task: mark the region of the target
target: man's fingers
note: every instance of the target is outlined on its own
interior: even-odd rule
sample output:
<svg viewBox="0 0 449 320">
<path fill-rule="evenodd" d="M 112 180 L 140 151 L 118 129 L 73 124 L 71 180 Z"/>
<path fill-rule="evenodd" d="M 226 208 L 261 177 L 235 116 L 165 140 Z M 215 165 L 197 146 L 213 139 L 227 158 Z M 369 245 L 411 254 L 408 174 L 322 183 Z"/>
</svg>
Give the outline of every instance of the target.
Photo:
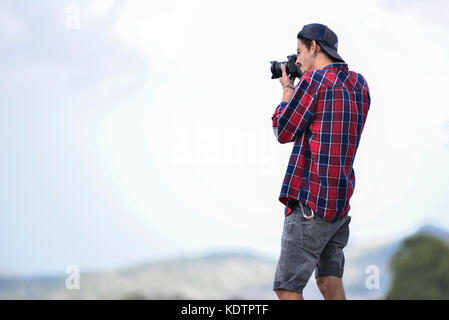
<svg viewBox="0 0 449 320">
<path fill-rule="evenodd" d="M 285 66 L 284 64 L 281 64 L 282 76 L 286 75 L 286 71 Z"/>
</svg>

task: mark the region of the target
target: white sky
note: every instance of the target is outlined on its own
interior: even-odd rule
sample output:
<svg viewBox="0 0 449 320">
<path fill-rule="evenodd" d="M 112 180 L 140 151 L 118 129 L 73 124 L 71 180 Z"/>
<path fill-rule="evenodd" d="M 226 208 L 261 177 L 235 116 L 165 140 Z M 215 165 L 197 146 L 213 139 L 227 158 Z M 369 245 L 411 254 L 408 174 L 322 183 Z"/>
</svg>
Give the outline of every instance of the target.
<svg viewBox="0 0 449 320">
<path fill-rule="evenodd" d="M 339 51 L 351 69 L 364 75 L 370 85 L 372 102 L 355 162 L 356 186 L 351 202 L 351 241 L 370 241 L 405 235 L 427 222 L 449 229 L 447 219 L 449 182 L 449 112 L 445 93 L 449 68 L 448 3 L 443 1 L 280 1 L 275 3 L 259 1 L 109 1 L 54 2 L 43 8 L 29 4 L 26 10 L 10 1 L 0 7 L 0 41 L 11 50 L 3 54 L 9 61 L 0 82 L 2 141 L 6 157 L 2 160 L 0 248 L 0 266 L 23 272 L 64 271 L 66 264 L 77 264 L 85 268 L 112 267 L 151 259 L 231 248 L 246 248 L 275 257 L 279 253 L 284 209 L 278 199 L 292 144 L 280 145 L 274 138 L 271 127 L 271 115 L 282 97 L 279 81 L 270 79 L 269 60 L 283 60 L 296 50 L 296 34 L 304 24 L 315 22 L 327 24 L 339 35 Z M 67 29 L 67 8 L 71 5 L 79 9 L 79 29 Z"/>
</svg>

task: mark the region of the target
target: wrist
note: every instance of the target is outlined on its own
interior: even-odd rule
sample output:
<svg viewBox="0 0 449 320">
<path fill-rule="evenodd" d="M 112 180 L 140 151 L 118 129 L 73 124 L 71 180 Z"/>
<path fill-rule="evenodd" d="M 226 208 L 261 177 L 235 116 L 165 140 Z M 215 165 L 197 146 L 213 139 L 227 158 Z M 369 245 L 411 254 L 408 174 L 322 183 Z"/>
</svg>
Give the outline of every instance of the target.
<svg viewBox="0 0 449 320">
<path fill-rule="evenodd" d="M 283 87 L 284 90 L 288 89 L 295 90 L 295 88 L 292 84 L 288 84 L 284 86 Z"/>
</svg>

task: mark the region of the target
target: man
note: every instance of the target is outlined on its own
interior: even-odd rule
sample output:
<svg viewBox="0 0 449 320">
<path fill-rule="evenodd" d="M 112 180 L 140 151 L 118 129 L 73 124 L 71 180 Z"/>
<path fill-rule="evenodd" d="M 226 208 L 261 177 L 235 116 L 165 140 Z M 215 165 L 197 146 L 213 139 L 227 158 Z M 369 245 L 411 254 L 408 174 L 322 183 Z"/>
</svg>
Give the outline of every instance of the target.
<svg viewBox="0 0 449 320">
<path fill-rule="evenodd" d="M 346 299 L 342 281 L 344 262 L 343 248 L 347 245 L 349 234 L 349 225 L 351 218 L 348 214 L 350 207 L 349 202 L 355 187 L 355 176 L 353 164 L 370 105 L 370 97 L 368 85 L 362 75 L 349 70 L 347 65 L 338 53 L 338 39 L 336 34 L 325 25 L 315 23 L 304 26 L 297 36 L 297 64 L 303 75 L 295 87 L 294 78 L 287 76 L 284 65 L 280 80 L 283 90 L 282 102 L 278 105 L 272 117 L 272 123 L 276 138 L 282 144 L 290 142 L 294 143 L 281 191 L 279 199 L 285 206 L 280 258 L 277 266 L 273 288 L 279 299 L 303 299 L 302 292 L 314 269 L 316 282 L 325 299 Z"/>
</svg>

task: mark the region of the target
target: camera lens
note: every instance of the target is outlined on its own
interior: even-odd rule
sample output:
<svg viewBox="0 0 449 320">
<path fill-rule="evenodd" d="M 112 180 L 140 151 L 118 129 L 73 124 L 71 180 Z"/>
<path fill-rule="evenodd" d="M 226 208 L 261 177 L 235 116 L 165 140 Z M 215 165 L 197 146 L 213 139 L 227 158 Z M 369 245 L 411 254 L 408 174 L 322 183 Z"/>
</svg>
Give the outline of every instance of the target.
<svg viewBox="0 0 449 320">
<path fill-rule="evenodd" d="M 270 61 L 271 65 L 270 69 L 272 74 L 271 80 L 272 79 L 276 79 L 281 77 L 282 76 L 282 72 L 281 65 L 284 64 L 285 66 L 286 71 L 287 75 L 291 75 L 295 77 L 299 78 L 303 75 L 302 74 L 299 68 L 296 64 L 297 56 L 297 54 L 294 54 L 287 56 L 288 60 L 280 62 L 276 61 Z"/>
</svg>

